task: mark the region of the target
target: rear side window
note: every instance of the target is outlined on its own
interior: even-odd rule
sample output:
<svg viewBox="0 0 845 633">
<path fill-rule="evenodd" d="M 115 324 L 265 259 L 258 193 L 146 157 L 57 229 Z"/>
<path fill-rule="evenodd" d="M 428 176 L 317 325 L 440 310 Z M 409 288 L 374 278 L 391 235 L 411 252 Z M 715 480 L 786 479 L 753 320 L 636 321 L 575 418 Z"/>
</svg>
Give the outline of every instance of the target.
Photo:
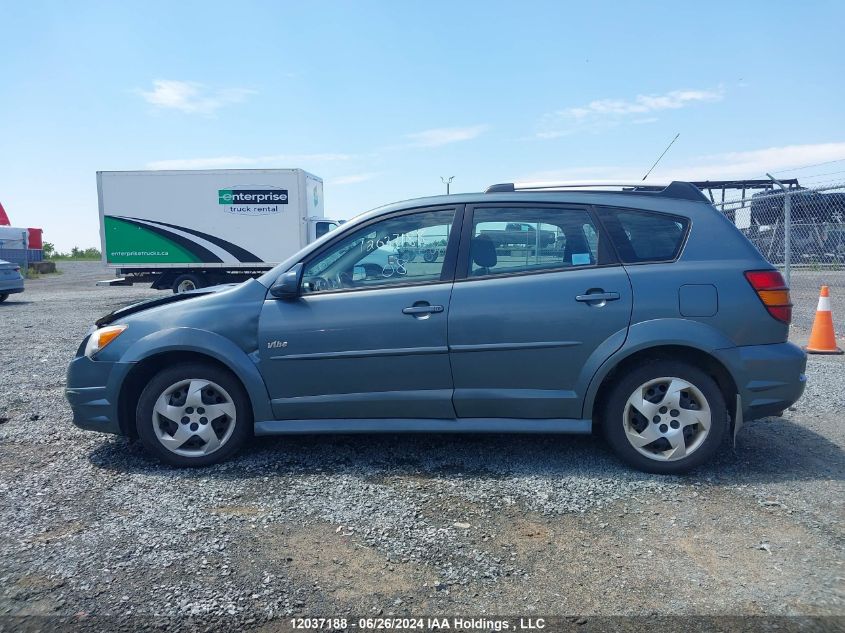
<svg viewBox="0 0 845 633">
<path fill-rule="evenodd" d="M 689 225 L 689 220 L 683 217 L 654 212 L 620 209 L 600 208 L 598 212 L 623 263 L 633 263 L 671 261 L 677 258 L 684 243 Z"/>
<path fill-rule="evenodd" d="M 590 214 L 586 210 L 551 207 L 484 207 L 476 208 L 473 213 L 473 231 L 470 246 L 468 274 L 475 277 L 492 275 L 536 272 L 589 266 L 611 262 L 606 249 L 600 242 Z"/>
</svg>

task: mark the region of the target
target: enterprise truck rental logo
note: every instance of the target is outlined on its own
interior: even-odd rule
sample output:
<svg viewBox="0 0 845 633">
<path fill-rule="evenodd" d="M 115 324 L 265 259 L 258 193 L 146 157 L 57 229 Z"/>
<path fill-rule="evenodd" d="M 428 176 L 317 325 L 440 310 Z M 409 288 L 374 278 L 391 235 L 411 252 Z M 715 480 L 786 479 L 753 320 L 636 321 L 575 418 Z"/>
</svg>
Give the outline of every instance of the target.
<svg viewBox="0 0 845 633">
<path fill-rule="evenodd" d="M 287 189 L 265 186 L 260 188 L 253 186 L 234 186 L 227 189 L 218 190 L 218 203 L 224 206 L 224 212 L 239 215 L 267 215 L 276 214 L 282 211 L 281 205 L 287 205 L 289 198 Z"/>
</svg>

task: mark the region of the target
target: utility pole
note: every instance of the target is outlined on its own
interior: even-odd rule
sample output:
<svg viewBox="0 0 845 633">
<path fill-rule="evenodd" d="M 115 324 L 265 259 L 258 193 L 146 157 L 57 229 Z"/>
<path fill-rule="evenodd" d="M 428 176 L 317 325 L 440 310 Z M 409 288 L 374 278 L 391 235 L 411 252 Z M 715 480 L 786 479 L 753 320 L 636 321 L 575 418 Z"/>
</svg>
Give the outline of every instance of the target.
<svg viewBox="0 0 845 633">
<path fill-rule="evenodd" d="M 441 180 L 446 186 L 446 194 L 449 195 L 450 193 L 450 185 L 453 179 L 454 179 L 454 175 L 447 178 L 441 176 Z"/>
</svg>

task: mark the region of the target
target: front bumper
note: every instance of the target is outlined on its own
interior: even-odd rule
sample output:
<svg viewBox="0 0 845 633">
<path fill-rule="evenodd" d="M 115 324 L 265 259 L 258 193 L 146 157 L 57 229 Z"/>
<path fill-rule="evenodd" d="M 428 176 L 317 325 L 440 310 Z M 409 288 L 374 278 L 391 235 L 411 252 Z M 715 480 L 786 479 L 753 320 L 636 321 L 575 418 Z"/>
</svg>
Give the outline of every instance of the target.
<svg viewBox="0 0 845 633">
<path fill-rule="evenodd" d="M 806 354 L 797 346 L 788 342 L 778 344 L 747 346 L 718 350 L 716 355 L 732 374 L 737 385 L 743 408 L 742 415 L 745 421 L 779 414 L 797 401 L 802 395 L 806 385 Z"/>
<path fill-rule="evenodd" d="M 135 364 L 93 360 L 83 355 L 75 358 L 68 367 L 65 395 L 73 413 L 73 423 L 83 429 L 116 434 L 126 434 L 121 427 L 118 403 L 120 388 L 126 375 Z"/>
</svg>

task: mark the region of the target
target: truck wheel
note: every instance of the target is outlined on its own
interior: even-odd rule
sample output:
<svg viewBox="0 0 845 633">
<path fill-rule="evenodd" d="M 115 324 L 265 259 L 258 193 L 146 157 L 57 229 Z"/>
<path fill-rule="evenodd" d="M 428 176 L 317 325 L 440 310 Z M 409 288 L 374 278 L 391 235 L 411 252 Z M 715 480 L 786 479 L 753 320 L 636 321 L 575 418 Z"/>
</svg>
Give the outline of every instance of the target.
<svg viewBox="0 0 845 633">
<path fill-rule="evenodd" d="M 174 466 L 205 466 L 224 461 L 242 447 L 251 434 L 253 421 L 248 396 L 237 379 L 224 369 L 206 363 L 185 363 L 163 370 L 152 378 L 143 391 L 138 401 L 136 412 L 136 426 L 139 438 L 147 450 L 164 462 Z"/>
<path fill-rule="evenodd" d="M 172 289 L 174 294 L 179 294 L 201 288 L 205 286 L 204 280 L 201 275 L 193 274 L 181 274 L 173 281 Z"/>
<path fill-rule="evenodd" d="M 723 396 L 716 382 L 702 370 L 682 362 L 672 361 L 652 361 L 621 377 L 612 388 L 605 401 L 602 423 L 605 438 L 618 456 L 634 468 L 648 472 L 662 474 L 680 474 L 704 463 L 713 457 L 722 442 L 728 427 L 728 415 Z"/>
</svg>

